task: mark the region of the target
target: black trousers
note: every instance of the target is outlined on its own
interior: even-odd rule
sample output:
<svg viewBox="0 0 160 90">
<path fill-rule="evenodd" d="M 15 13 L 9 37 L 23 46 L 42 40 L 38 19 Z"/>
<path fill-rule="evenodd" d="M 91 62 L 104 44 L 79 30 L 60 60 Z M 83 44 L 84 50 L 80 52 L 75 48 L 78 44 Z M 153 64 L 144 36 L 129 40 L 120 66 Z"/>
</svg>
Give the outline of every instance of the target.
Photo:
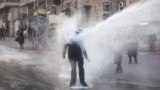
<svg viewBox="0 0 160 90">
<path fill-rule="evenodd" d="M 134 59 L 136 64 L 137 62 L 138 64 L 137 55 L 128 55 L 129 59 L 129 62 L 131 65 L 132 61 L 132 56 Z"/>
<path fill-rule="evenodd" d="M 0 36 L 1 41 L 3 38 L 5 41 L 5 35 L 3 34 L 1 35 Z"/>
<path fill-rule="evenodd" d="M 71 65 L 71 78 L 70 85 L 74 85 L 76 83 L 77 73 L 76 68 L 78 63 L 79 73 L 80 83 L 84 83 L 85 81 L 85 77 L 84 76 L 85 72 L 83 66 L 84 63 L 83 60 L 69 60 Z"/>
<path fill-rule="evenodd" d="M 28 39 L 31 40 L 32 40 L 32 34 L 28 34 Z"/>
<path fill-rule="evenodd" d="M 151 52 L 155 52 L 155 43 L 150 43 L 149 48 Z"/>
<path fill-rule="evenodd" d="M 117 63 L 116 73 L 122 73 L 123 71 L 121 64 L 122 63 Z"/>
</svg>

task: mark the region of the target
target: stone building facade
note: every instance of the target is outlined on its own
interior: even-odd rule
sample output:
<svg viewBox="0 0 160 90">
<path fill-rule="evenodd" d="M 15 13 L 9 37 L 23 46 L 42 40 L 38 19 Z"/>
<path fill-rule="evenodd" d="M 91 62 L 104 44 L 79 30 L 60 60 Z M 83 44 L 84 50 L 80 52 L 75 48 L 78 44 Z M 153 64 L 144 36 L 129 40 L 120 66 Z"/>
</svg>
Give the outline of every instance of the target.
<svg viewBox="0 0 160 90">
<path fill-rule="evenodd" d="M 37 5 L 38 4 L 34 2 L 38 2 L 39 6 L 36 8 L 41 8 L 42 6 L 45 10 L 46 8 L 45 4 L 46 5 L 48 5 L 47 9 L 49 10 L 47 11 L 51 11 L 51 3 L 53 6 L 53 0 L 48 0 L 48 3 L 46 4 L 46 0 L 0 0 L 0 26 L 3 25 L 4 25 L 6 29 L 8 32 L 9 36 L 14 36 L 16 31 L 17 31 L 19 26 L 27 27 L 30 23 L 31 22 L 33 21 L 33 17 L 35 16 L 33 16 L 35 9 L 35 8 Z"/>
<path fill-rule="evenodd" d="M 134 2 L 138 1 L 136 0 L 0 0 L 0 25 L 4 24 L 7 29 L 10 36 L 14 36 L 14 32 L 18 29 L 18 27 L 20 24 L 26 26 L 24 25 L 29 25 L 33 20 L 34 22 L 34 15 L 36 10 L 40 8 L 41 8 L 45 9 L 45 13 L 46 15 L 49 11 L 50 14 L 56 14 L 54 15 L 61 13 L 64 9 L 65 7 L 69 7 L 70 11 L 71 11 L 70 14 L 72 15 L 78 11 L 81 11 L 86 18 L 83 18 L 88 21 L 88 20 L 92 19 L 96 20 L 100 20 L 105 19 L 117 12 L 128 6 Z"/>
<path fill-rule="evenodd" d="M 67 6 L 71 9 L 71 13 L 73 13 L 77 11 L 77 10 L 81 10 L 85 15 L 87 18 L 90 17 L 93 19 L 99 20 L 104 19 L 105 19 L 115 13 L 121 10 L 125 7 L 126 7 L 126 0 L 61 0 L 63 1 L 61 6 L 63 7 Z"/>
<path fill-rule="evenodd" d="M 0 17 L 0 25 L 4 25 L 9 35 L 10 36 L 14 36 L 15 29 L 16 31 L 18 28 L 18 26 L 20 22 L 23 23 L 27 23 L 27 16 L 28 8 L 26 6 L 22 6 L 21 1 L 19 0 L 0 0 L 0 14 L 1 12 Z"/>
</svg>

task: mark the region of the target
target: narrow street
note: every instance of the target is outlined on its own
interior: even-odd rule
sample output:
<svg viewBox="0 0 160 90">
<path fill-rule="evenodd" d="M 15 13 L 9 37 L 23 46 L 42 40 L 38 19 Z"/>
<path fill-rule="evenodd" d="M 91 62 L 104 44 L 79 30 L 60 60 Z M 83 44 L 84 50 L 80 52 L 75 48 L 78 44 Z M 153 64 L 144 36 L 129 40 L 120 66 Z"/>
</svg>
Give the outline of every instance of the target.
<svg viewBox="0 0 160 90">
<path fill-rule="evenodd" d="M 122 74 L 115 74 L 116 65 L 113 64 L 108 67 L 107 66 L 106 72 L 105 72 L 99 77 L 92 82 L 89 83 L 93 88 L 87 90 L 107 90 L 105 89 L 114 90 L 159 90 L 160 88 L 160 79 L 159 74 L 160 76 L 160 70 L 157 68 L 160 68 L 160 55 L 156 55 L 146 54 L 139 53 L 138 60 L 139 60 L 139 64 L 128 64 L 128 58 L 125 54 L 123 57 L 124 57 L 122 66 L 124 71 Z M 68 79 L 61 77 L 62 81 L 66 80 L 65 83 L 66 81 L 65 89 L 68 85 L 70 78 L 66 78 Z M 64 90 L 64 88 L 62 89 L 59 90 Z M 69 88 L 66 90 L 70 90 Z"/>
<path fill-rule="evenodd" d="M 0 90 L 160 90 L 160 0 L 0 0 Z M 131 57 L 134 57 L 135 63 L 133 59 L 131 64 Z M 89 87 L 83 87 L 89 85 Z M 74 87 L 69 87 L 73 85 Z"/>
<path fill-rule="evenodd" d="M 1 90 L 69 90 L 71 89 L 67 86 L 70 80 L 70 75 L 68 74 L 69 78 L 58 77 L 58 75 L 48 75 L 51 74 L 50 71 L 44 71 L 42 70 L 46 67 L 44 65 L 45 61 L 43 59 L 39 59 L 41 58 L 43 54 L 41 54 L 38 52 L 31 49 L 32 48 L 32 44 L 27 39 L 25 45 L 24 50 L 19 50 L 19 48 L 18 43 L 14 42 L 14 38 L 7 38 L 6 41 L 0 41 L 0 45 L 4 45 L 5 47 L 9 48 L 7 52 L 9 56 L 9 51 L 10 53 L 10 57 L 8 58 L 13 60 L 7 60 L 9 61 L 1 60 L 0 63 L 0 80 L 1 78 L 0 84 Z M 115 74 L 115 71 L 116 65 L 114 64 L 109 65 L 106 70 L 101 76 L 97 78 L 88 84 L 92 86 L 93 87 L 87 90 L 107 90 L 105 89 L 114 90 L 159 90 L 160 88 L 160 79 L 159 74 L 160 76 L 160 69 L 159 71 L 160 65 L 160 56 L 159 52 L 154 54 L 146 51 L 140 51 L 138 54 L 138 58 L 139 64 L 128 64 L 128 57 L 124 53 L 123 58 L 122 65 L 124 73 L 120 74 Z M 20 59 L 24 59 L 25 60 L 14 60 L 16 59 L 16 54 L 15 57 L 13 51 L 14 52 L 20 55 Z M 25 58 L 25 54 L 33 59 Z M 2 57 L 4 53 L 2 50 L 0 57 Z M 11 57 L 12 55 L 15 59 Z M 53 66 L 55 66 L 54 64 L 53 62 Z M 22 58 L 21 56 L 22 53 Z"/>
</svg>

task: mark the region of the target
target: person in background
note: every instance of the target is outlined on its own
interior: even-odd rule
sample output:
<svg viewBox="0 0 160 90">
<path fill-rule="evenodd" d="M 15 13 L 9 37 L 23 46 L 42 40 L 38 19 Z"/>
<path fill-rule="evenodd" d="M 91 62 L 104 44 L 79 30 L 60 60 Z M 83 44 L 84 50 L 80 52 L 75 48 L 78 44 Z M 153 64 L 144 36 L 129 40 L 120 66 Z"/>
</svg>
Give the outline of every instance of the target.
<svg viewBox="0 0 160 90">
<path fill-rule="evenodd" d="M 149 34 L 148 40 L 149 44 L 149 48 L 151 52 L 155 52 L 156 51 L 155 47 L 155 43 L 157 39 L 156 34 L 151 34 L 150 36 Z"/>
<path fill-rule="evenodd" d="M 117 64 L 116 73 L 115 71 L 116 74 L 121 73 L 123 72 L 122 65 L 121 66 L 122 62 L 122 56 L 120 52 L 116 52 L 114 56 L 114 64 Z"/>
<path fill-rule="evenodd" d="M 0 35 L 1 41 L 2 39 L 5 40 L 5 29 L 3 25 L 1 25 L 0 31 Z"/>
<path fill-rule="evenodd" d="M 29 40 L 32 40 L 33 32 L 32 28 L 31 27 L 30 25 L 28 28 L 28 36 Z"/>
<path fill-rule="evenodd" d="M 23 46 L 23 45 L 25 41 L 24 38 L 24 34 L 23 33 L 24 31 L 22 27 L 19 27 L 19 29 L 16 34 L 17 34 L 17 41 L 19 42 L 20 48 L 21 49 L 25 48 Z"/>
<path fill-rule="evenodd" d="M 127 52 L 129 59 L 129 64 L 133 63 L 132 62 L 132 57 L 133 57 L 136 64 L 138 64 L 137 56 L 138 46 L 138 42 L 134 41 L 136 42 L 132 41 L 134 42 L 130 42 L 128 45 Z"/>
</svg>

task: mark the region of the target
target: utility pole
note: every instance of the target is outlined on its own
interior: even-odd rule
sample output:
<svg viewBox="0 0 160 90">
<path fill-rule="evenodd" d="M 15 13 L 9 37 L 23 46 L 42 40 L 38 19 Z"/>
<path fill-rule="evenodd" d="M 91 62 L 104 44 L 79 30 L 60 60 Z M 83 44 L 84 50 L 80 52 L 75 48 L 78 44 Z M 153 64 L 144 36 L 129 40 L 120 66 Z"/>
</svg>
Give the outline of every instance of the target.
<svg viewBox="0 0 160 90">
<path fill-rule="evenodd" d="M 34 31 L 35 29 L 34 34 L 35 35 L 33 41 L 33 48 L 36 49 L 38 45 L 38 37 L 37 33 L 38 35 L 38 0 L 34 0 L 34 4 L 33 2 L 34 6 L 34 14 L 36 14 L 37 12 L 37 15 L 34 16 Z"/>
<path fill-rule="evenodd" d="M 61 0 L 61 12 L 63 9 L 64 4 L 63 6 L 63 4 L 64 0 Z"/>
<path fill-rule="evenodd" d="M 48 5 L 48 0 L 46 0 L 46 32 L 45 30 L 46 38 L 46 48 L 48 51 L 48 35 L 49 29 L 48 31 L 49 27 L 48 29 L 49 25 L 49 18 Z"/>
</svg>

